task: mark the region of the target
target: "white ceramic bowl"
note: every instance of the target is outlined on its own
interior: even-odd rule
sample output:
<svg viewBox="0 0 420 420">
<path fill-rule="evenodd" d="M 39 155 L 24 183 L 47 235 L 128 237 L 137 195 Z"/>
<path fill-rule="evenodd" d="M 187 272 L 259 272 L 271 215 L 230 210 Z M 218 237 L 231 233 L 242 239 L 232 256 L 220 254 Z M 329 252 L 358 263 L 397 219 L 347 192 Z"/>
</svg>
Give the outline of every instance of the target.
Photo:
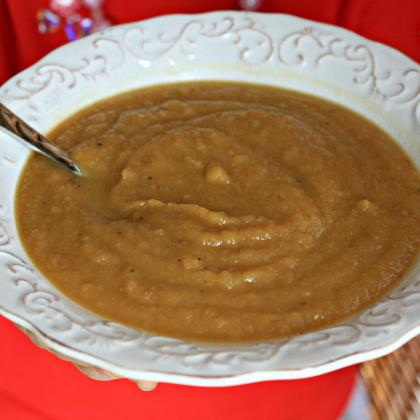
<svg viewBox="0 0 420 420">
<path fill-rule="evenodd" d="M 391 134 L 420 167 L 420 71 L 418 65 L 397 51 L 369 41 L 346 30 L 285 15 L 222 12 L 199 15 L 168 16 L 112 28 L 58 49 L 1 87 L 0 100 L 42 132 L 46 132 L 72 113 L 102 98 L 135 88 L 159 83 L 189 80 L 235 80 L 275 85 L 312 93 L 345 105 L 373 120 Z M 319 374 L 386 354 L 400 346 L 420 332 L 420 259 L 406 277 L 402 286 L 385 299 L 355 318 L 339 325 L 277 343 L 231 346 L 205 346 L 146 334 L 103 320 L 72 303 L 35 270 L 21 246 L 16 230 L 14 211 L 14 194 L 19 174 L 30 152 L 0 132 L 0 313 L 25 329 L 49 349 L 76 361 L 101 367 L 123 377 L 197 385 L 217 386 L 239 384 L 271 379 L 301 378 Z"/>
</svg>

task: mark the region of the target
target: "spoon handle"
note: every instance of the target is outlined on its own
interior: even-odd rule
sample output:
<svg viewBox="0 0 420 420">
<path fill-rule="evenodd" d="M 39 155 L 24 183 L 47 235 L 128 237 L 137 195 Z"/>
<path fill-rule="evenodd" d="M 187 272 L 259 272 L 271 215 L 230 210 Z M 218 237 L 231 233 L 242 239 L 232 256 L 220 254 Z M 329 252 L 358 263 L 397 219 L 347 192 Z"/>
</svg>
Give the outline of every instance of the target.
<svg viewBox="0 0 420 420">
<path fill-rule="evenodd" d="M 37 151 L 52 159 L 63 167 L 68 169 L 80 176 L 81 171 L 70 157 L 67 152 L 58 146 L 51 142 L 45 137 L 30 126 L 0 102 L 0 126 L 7 130 L 9 134 L 13 134 Z"/>
</svg>

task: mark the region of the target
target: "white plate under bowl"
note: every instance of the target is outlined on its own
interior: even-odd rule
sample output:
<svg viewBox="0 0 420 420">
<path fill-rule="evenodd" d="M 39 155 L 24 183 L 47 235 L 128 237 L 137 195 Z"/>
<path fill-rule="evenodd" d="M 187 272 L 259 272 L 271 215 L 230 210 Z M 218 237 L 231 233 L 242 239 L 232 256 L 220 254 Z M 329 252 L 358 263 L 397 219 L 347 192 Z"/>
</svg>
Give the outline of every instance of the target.
<svg viewBox="0 0 420 420">
<path fill-rule="evenodd" d="M 210 14 L 169 16 L 111 28 L 60 48 L 0 87 L 0 100 L 42 132 L 46 132 L 72 113 L 100 99 L 135 88 L 166 82 L 193 80 L 231 80 L 275 85 L 311 93 L 345 105 L 368 117 L 391 134 L 420 167 L 420 70 L 416 63 L 395 50 L 367 40 L 346 30 L 286 15 L 231 12 L 219 12 Z M 240 384 L 271 379 L 285 379 L 309 377 L 386 354 L 400 346 L 420 332 L 420 259 L 415 265 L 400 288 L 359 316 L 340 325 L 280 342 L 253 345 L 207 346 L 142 333 L 104 320 L 72 303 L 35 270 L 24 251 L 17 235 L 14 212 L 14 195 L 19 174 L 29 155 L 28 150 L 0 132 L 0 313 L 26 329 L 48 348 L 66 357 L 103 368 L 123 377 L 196 385 L 217 386 Z"/>
</svg>

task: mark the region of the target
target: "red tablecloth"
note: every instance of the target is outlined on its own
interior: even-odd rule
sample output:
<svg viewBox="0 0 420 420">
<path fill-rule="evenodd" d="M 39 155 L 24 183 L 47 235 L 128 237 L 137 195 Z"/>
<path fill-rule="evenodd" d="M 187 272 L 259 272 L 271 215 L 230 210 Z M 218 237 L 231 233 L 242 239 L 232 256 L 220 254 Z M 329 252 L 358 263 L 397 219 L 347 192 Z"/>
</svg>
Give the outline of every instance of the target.
<svg viewBox="0 0 420 420">
<path fill-rule="evenodd" d="M 107 382 L 97 382 L 81 374 L 76 367 L 35 346 L 28 337 L 7 320 L 0 318 L 1 343 L 0 348 L 0 418 L 4 420 L 127 420 L 141 419 L 154 420 L 225 420 L 247 420 L 254 419 L 275 420 L 291 419 L 331 420 L 339 418 L 353 388 L 357 367 L 352 367 L 306 380 L 284 381 L 276 381 L 225 388 L 203 388 L 161 384 L 152 392 L 142 392 L 132 383 L 126 380 Z"/>
<path fill-rule="evenodd" d="M 143 393 L 128 381 L 96 382 L 86 377 L 73 366 L 38 348 L 8 321 L 0 318 L 0 419 L 11 420 L 103 420 L 119 418 L 124 420 L 137 419 L 231 419 L 321 420 L 338 419 L 353 388 L 357 367 L 352 367 L 314 378 L 294 381 L 277 381 L 227 388 L 199 388 L 161 384 L 152 393 Z M 265 0 L 261 10 L 294 14 L 311 19 L 344 26 L 372 39 L 391 45 L 420 61 L 420 0 L 324 0 L 320 2 L 309 0 Z M 53 48 L 65 42 L 64 34 L 40 35 L 37 30 L 35 16 L 38 9 L 47 6 L 49 0 L 0 0 L 0 84 L 20 70 L 33 63 Z M 189 0 L 141 2 L 134 0 L 106 0 L 106 12 L 114 23 L 128 22 L 168 13 L 193 13 L 221 9 L 237 9 L 237 2 L 233 0 Z"/>
</svg>

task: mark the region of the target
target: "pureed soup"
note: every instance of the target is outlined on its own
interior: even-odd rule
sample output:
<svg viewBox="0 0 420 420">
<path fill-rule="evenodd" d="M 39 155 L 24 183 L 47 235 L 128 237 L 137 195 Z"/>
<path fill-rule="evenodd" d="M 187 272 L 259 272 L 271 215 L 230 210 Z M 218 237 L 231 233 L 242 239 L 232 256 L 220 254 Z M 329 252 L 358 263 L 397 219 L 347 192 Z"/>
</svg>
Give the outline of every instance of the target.
<svg viewBox="0 0 420 420">
<path fill-rule="evenodd" d="M 58 144 L 68 149 L 85 174 L 80 178 L 56 167 L 42 156 L 32 155 L 21 177 L 17 195 L 16 210 L 20 236 L 32 261 L 52 283 L 81 305 L 109 319 L 153 333 L 205 342 L 260 341 L 298 334 L 338 322 L 378 300 L 397 284 L 417 255 L 420 242 L 420 176 L 411 162 L 387 134 L 360 116 L 336 104 L 299 93 L 265 86 L 212 82 L 156 86 L 124 94 L 90 106 L 59 125 L 50 135 Z"/>
</svg>

